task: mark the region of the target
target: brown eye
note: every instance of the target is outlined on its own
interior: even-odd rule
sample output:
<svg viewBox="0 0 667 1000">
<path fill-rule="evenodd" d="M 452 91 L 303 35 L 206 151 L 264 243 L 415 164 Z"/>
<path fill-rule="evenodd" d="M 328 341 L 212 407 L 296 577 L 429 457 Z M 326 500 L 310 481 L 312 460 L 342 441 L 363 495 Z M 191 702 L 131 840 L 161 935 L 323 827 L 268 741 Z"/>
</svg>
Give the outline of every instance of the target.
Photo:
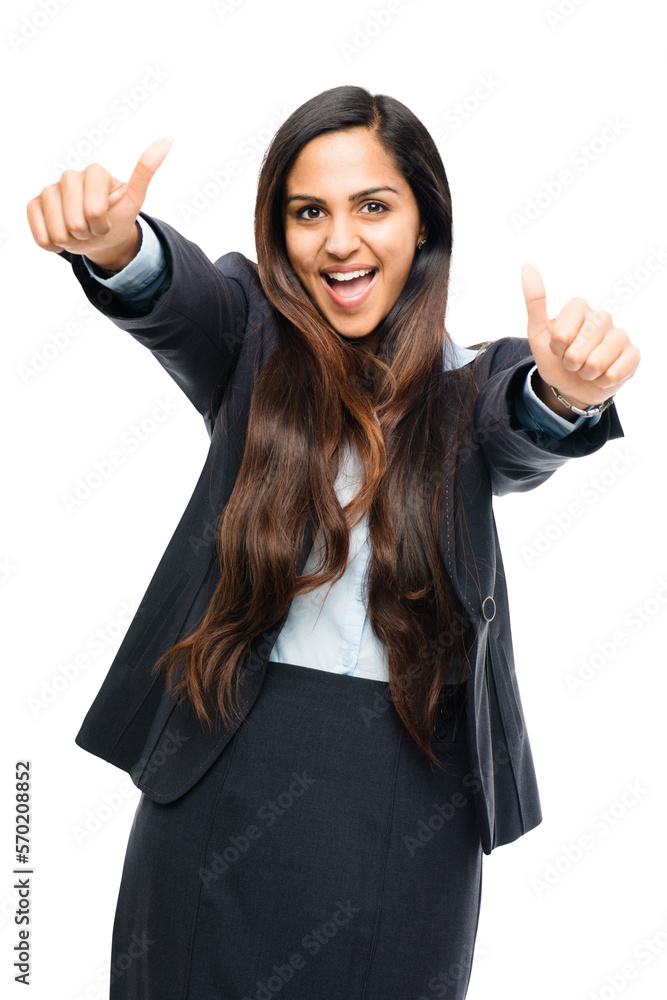
<svg viewBox="0 0 667 1000">
<path fill-rule="evenodd" d="M 388 210 L 386 205 L 382 204 L 383 203 L 372 201 L 374 202 L 368 202 L 362 207 L 374 206 L 382 211 L 379 212 L 375 211 L 366 214 L 383 214 L 384 210 Z"/>
<path fill-rule="evenodd" d="M 308 218 L 317 218 L 312 216 L 306 217 L 303 214 L 304 212 L 309 211 L 321 211 L 318 206 L 312 205 L 308 205 L 310 206 L 305 206 L 296 213 L 296 217 L 301 219 Z"/>
</svg>

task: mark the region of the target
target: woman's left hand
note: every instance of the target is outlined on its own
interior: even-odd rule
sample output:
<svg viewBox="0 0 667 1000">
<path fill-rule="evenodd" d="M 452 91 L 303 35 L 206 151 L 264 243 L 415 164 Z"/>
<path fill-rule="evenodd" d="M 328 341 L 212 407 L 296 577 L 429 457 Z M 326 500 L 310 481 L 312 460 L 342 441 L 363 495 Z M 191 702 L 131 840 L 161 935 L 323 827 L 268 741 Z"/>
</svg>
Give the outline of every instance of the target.
<svg viewBox="0 0 667 1000">
<path fill-rule="evenodd" d="M 562 396 L 574 405 L 583 408 L 600 403 L 614 394 L 636 372 L 641 356 L 639 349 L 632 344 L 626 331 L 614 326 L 611 315 L 605 311 L 592 309 L 582 297 L 572 298 L 554 319 L 548 319 L 544 283 L 538 270 L 531 263 L 523 262 L 521 276 L 528 317 L 527 335 L 539 374 L 546 384 L 554 386 Z"/>
</svg>

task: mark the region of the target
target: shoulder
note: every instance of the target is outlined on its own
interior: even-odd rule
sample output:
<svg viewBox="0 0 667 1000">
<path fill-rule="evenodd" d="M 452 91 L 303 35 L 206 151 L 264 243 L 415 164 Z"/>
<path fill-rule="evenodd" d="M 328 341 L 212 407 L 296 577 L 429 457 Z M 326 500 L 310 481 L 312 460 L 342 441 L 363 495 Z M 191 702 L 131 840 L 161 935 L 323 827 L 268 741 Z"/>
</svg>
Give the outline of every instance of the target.
<svg viewBox="0 0 667 1000">
<path fill-rule="evenodd" d="M 218 258 L 215 262 L 216 267 L 228 276 L 233 277 L 246 283 L 253 283 L 260 286 L 257 264 L 238 251 L 231 251 Z"/>
<path fill-rule="evenodd" d="M 247 303 L 248 311 L 247 319 L 251 326 L 264 327 L 267 322 L 273 327 L 276 317 L 276 309 L 270 301 L 267 296 L 259 276 L 257 264 L 239 251 L 231 251 L 222 256 L 215 261 L 216 268 L 229 280 L 233 281 L 241 290 Z"/>
<path fill-rule="evenodd" d="M 514 366 L 531 358 L 530 342 L 524 337 L 503 337 L 463 347 L 455 343 L 448 337 L 445 342 L 445 369 L 453 369 L 474 363 L 474 371 L 484 379 L 498 372 Z"/>
<path fill-rule="evenodd" d="M 165 252 L 170 269 L 192 279 L 202 275 L 202 280 L 206 280 L 206 272 L 212 265 L 227 278 L 235 282 L 245 294 L 246 298 L 258 294 L 264 294 L 257 270 L 257 264 L 238 251 L 231 251 L 212 261 L 200 246 L 181 233 L 170 224 L 142 211 L 140 215 L 148 222 L 159 238 Z"/>
</svg>

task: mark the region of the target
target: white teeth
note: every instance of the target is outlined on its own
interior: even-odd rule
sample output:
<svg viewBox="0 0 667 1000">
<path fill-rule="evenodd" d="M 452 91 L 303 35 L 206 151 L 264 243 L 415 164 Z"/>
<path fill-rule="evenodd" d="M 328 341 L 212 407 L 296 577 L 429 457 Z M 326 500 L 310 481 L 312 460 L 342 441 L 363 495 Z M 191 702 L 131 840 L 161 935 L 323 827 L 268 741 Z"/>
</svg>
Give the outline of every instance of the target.
<svg viewBox="0 0 667 1000">
<path fill-rule="evenodd" d="M 335 280 L 344 281 L 364 275 L 372 272 L 375 268 L 369 268 L 369 269 L 346 272 L 328 272 L 327 277 Z"/>
</svg>

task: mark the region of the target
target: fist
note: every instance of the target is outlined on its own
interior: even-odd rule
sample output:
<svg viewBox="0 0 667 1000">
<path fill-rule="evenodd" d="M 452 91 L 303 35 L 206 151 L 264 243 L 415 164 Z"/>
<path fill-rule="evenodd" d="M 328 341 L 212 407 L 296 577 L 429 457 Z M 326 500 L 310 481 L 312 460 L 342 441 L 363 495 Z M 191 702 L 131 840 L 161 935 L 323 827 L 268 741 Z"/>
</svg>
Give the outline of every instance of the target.
<svg viewBox="0 0 667 1000">
<path fill-rule="evenodd" d="M 81 171 L 65 170 L 57 183 L 48 185 L 26 205 L 28 220 L 34 240 L 42 249 L 57 253 L 66 250 L 73 254 L 84 255 L 104 268 L 119 270 L 135 256 L 140 244 L 140 230 L 135 223 L 144 201 L 150 181 L 173 145 L 170 139 L 162 139 L 154 142 L 143 152 L 127 182 L 119 181 L 99 164 L 93 163 Z"/>
<path fill-rule="evenodd" d="M 579 297 L 571 299 L 553 320 L 548 318 L 544 283 L 537 269 L 531 263 L 523 262 L 521 277 L 528 318 L 527 335 L 539 375 L 547 385 L 553 385 L 567 401 L 582 409 L 602 402 L 611 396 L 636 372 L 641 356 L 639 349 L 632 344 L 626 331 L 614 326 L 612 318 L 608 312 L 592 309 L 584 299 Z"/>
</svg>

